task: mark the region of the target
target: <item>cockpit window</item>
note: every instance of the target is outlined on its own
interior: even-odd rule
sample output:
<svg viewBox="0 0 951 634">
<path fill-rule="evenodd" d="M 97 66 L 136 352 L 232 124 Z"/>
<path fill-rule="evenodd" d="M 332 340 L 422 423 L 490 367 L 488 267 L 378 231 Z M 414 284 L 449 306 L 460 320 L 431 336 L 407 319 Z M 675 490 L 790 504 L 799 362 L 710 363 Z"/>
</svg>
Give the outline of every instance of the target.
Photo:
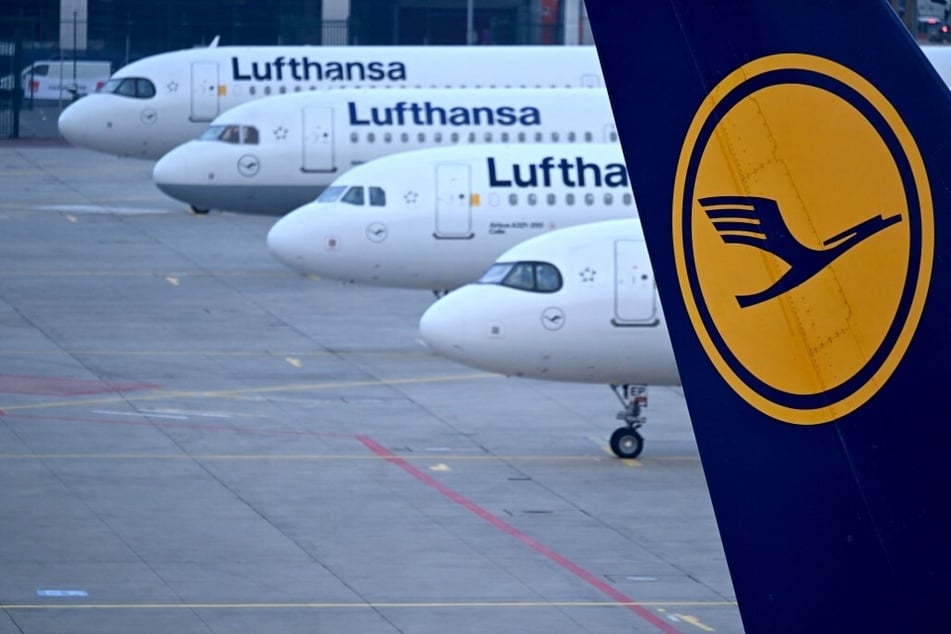
<svg viewBox="0 0 951 634">
<path fill-rule="evenodd" d="M 340 199 L 343 194 L 348 188 L 345 186 L 330 186 L 321 193 L 317 199 L 317 202 L 325 203 L 330 202 L 335 202 Z"/>
<path fill-rule="evenodd" d="M 154 85 L 150 80 L 143 78 L 128 78 L 113 78 L 106 82 L 99 90 L 100 93 L 110 93 L 133 98 L 144 99 L 148 99 L 154 97 L 156 93 Z"/>
<path fill-rule="evenodd" d="M 233 125 L 213 125 L 208 128 L 200 135 L 198 139 L 208 141 L 214 140 L 234 144 L 259 144 L 259 133 L 256 127 Z"/>
<path fill-rule="evenodd" d="M 527 291 L 549 293 L 558 291 L 562 286 L 562 278 L 558 268 L 549 263 L 541 262 L 518 262 L 514 263 L 497 263 L 488 269 L 477 282 L 483 284 L 494 284 Z"/>
<path fill-rule="evenodd" d="M 368 187 L 369 197 L 369 204 L 372 206 L 386 206 L 386 198 L 385 191 L 379 187 Z"/>
<path fill-rule="evenodd" d="M 361 186 L 352 186 L 342 198 L 341 202 L 360 206 L 364 205 L 364 188 Z"/>
</svg>

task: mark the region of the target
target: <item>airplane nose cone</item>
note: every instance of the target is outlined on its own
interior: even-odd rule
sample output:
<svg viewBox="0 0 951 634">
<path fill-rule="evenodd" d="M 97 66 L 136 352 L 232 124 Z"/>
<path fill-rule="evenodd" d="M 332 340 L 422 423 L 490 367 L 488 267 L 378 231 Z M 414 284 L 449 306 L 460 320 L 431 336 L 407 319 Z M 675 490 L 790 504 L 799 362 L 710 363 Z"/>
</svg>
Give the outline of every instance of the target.
<svg viewBox="0 0 951 634">
<path fill-rule="evenodd" d="M 66 108 L 60 115 L 58 119 L 58 128 L 60 135 L 64 137 L 68 142 L 74 145 L 84 147 L 89 147 L 88 130 L 88 119 L 83 112 L 83 102 L 80 100 Z"/>
<path fill-rule="evenodd" d="M 176 150 L 173 150 L 158 160 L 153 169 L 153 181 L 159 189 L 168 195 L 176 198 L 180 198 L 180 193 L 179 188 L 187 183 L 187 166 L 185 162 Z"/>
<path fill-rule="evenodd" d="M 462 288 L 437 301 L 429 307 L 420 319 L 419 327 L 421 338 L 430 349 L 437 354 L 451 359 L 460 360 L 463 349 L 461 334 L 465 332 L 466 326 L 464 317 L 457 308 L 458 304 L 456 294 L 461 293 L 466 289 Z"/>
<path fill-rule="evenodd" d="M 267 245 L 269 250 L 274 257 L 288 267 L 306 273 L 305 264 L 309 248 L 314 248 L 313 241 L 308 238 L 308 233 L 306 229 L 306 207 L 285 216 L 272 226 L 267 236 Z"/>
</svg>

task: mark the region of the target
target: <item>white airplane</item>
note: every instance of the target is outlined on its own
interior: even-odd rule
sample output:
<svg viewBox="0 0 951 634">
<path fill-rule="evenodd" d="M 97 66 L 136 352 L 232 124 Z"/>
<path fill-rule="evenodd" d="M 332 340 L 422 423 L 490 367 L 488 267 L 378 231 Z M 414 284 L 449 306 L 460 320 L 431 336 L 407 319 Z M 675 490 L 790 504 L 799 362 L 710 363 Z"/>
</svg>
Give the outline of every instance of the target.
<svg viewBox="0 0 951 634">
<path fill-rule="evenodd" d="M 157 159 L 176 146 L 197 137 L 217 115 L 237 105 L 264 96 L 334 88 L 428 88 L 471 87 L 475 88 L 603 86 L 595 47 L 523 46 L 325 47 L 321 46 L 213 47 L 175 51 L 142 59 L 118 70 L 101 90 L 69 106 L 59 117 L 59 133 L 76 145 L 115 155 Z"/>
<path fill-rule="evenodd" d="M 343 175 L 314 202 L 297 209 L 278 221 L 268 233 L 267 244 L 273 255 L 293 269 L 333 279 L 373 285 L 448 291 L 476 279 L 502 251 L 532 236 L 555 228 L 606 219 L 636 216 L 636 209 L 618 144 L 558 144 L 508 145 L 460 146 L 420 150 L 383 157 L 356 167 Z"/>
<path fill-rule="evenodd" d="M 566 142 L 570 143 L 617 142 L 611 107 L 603 90 L 555 89 L 482 89 L 370 91 L 357 89 L 314 92 L 265 98 L 236 107 L 218 116 L 201 137 L 177 147 L 158 161 L 153 172 L 155 184 L 166 194 L 189 204 L 199 214 L 211 208 L 249 213 L 283 214 L 313 200 L 336 178 L 352 166 L 389 154 L 445 144 Z"/>
<path fill-rule="evenodd" d="M 638 457 L 645 442 L 638 430 L 646 421 L 642 411 L 647 403 L 647 385 L 676 385 L 680 382 L 639 219 L 627 218 L 568 227 L 526 240 L 503 253 L 478 281 L 459 288 L 433 304 L 420 319 L 422 340 L 436 353 L 469 366 L 513 376 L 559 381 L 609 384 L 625 407 L 617 416 L 626 423 L 611 435 L 610 447 L 621 459 Z"/>
</svg>

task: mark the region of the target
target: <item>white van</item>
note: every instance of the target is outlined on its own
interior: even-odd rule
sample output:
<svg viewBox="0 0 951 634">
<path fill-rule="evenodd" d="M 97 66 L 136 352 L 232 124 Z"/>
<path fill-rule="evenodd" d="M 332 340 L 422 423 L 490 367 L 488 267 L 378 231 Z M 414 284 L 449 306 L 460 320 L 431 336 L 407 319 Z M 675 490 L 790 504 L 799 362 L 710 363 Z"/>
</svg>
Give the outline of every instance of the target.
<svg viewBox="0 0 951 634">
<path fill-rule="evenodd" d="M 21 85 L 24 97 L 42 100 L 68 100 L 96 91 L 99 86 L 106 82 L 111 74 L 111 63 L 107 61 L 40 60 L 23 69 L 21 73 Z M 13 87 L 13 76 L 5 76 L 0 81 L 0 88 L 10 91 Z"/>
</svg>

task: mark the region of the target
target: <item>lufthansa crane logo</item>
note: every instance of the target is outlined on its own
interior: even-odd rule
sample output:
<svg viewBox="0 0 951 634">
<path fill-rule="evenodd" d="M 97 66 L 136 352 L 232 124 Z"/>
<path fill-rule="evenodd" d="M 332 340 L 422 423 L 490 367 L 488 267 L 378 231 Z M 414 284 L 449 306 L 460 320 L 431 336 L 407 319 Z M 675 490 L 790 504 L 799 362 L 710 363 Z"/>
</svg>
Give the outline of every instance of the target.
<svg viewBox="0 0 951 634">
<path fill-rule="evenodd" d="M 748 403 L 777 420 L 798 424 L 818 424 L 834 420 L 862 406 L 886 383 L 906 351 L 923 309 L 933 258 L 933 211 L 927 174 L 917 144 L 894 107 L 871 83 L 846 67 L 822 58 L 797 53 L 760 58 L 737 69 L 712 90 L 695 116 L 682 149 L 674 188 L 673 229 L 677 273 L 691 322 L 709 358 L 728 384 Z"/>
</svg>

